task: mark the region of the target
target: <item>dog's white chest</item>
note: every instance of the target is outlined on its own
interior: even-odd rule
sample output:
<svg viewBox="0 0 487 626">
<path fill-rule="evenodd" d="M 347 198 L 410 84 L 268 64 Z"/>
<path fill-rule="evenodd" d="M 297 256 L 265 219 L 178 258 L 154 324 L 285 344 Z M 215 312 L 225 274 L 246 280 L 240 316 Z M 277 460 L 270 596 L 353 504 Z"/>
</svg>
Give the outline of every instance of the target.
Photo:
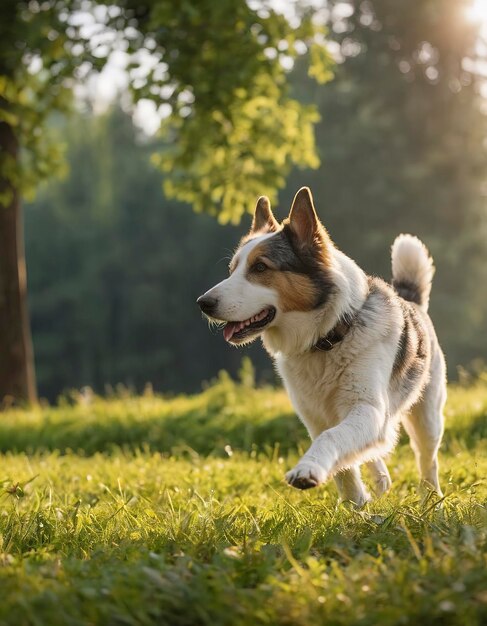
<svg viewBox="0 0 487 626">
<path fill-rule="evenodd" d="M 297 413 L 313 438 L 326 429 L 336 424 L 341 420 L 338 383 L 338 379 L 343 370 L 343 365 L 329 353 L 323 354 L 310 353 L 305 355 L 286 357 L 282 355 L 277 355 L 275 360 L 277 369 L 283 381 L 292 403 Z"/>
</svg>

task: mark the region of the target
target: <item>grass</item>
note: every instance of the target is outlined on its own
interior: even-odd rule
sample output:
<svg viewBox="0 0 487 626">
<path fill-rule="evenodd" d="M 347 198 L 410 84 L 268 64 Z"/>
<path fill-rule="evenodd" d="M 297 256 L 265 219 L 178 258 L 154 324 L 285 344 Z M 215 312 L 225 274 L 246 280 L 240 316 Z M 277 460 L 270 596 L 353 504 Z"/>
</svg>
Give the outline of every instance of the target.
<svg viewBox="0 0 487 626">
<path fill-rule="evenodd" d="M 305 492 L 292 491 L 281 479 L 306 447 L 307 438 L 282 391 L 254 388 L 248 366 L 237 384 L 224 376 L 198 396 L 166 398 L 150 395 L 135 397 L 121 393 L 109 399 L 85 396 L 66 398 L 56 406 L 5 412 L 0 422 L 0 624 L 25 625 L 213 625 L 408 624 L 477 626 L 487 621 L 486 528 L 486 456 L 487 379 L 479 380 L 469 388 L 451 387 L 447 414 L 447 429 L 441 453 L 441 476 L 446 495 L 441 507 L 433 494 L 419 494 L 412 452 L 403 438 L 389 463 L 394 485 L 391 492 L 359 512 L 338 504 L 334 485 Z"/>
</svg>

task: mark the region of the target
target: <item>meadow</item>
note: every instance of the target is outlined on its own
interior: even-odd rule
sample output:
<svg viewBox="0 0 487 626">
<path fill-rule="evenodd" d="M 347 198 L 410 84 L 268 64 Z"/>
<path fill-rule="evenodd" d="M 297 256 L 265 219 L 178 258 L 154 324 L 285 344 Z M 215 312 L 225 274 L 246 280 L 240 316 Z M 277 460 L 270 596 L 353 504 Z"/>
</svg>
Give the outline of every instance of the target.
<svg viewBox="0 0 487 626">
<path fill-rule="evenodd" d="M 464 386 L 450 386 L 446 432 L 440 455 L 444 499 L 418 489 L 413 454 L 404 435 L 389 462 L 393 485 L 391 492 L 358 511 L 338 502 L 334 483 L 304 493 L 291 489 L 282 480 L 307 445 L 307 437 L 282 390 L 254 387 L 251 368 L 246 364 L 238 382 L 224 374 L 197 396 L 159 397 L 150 391 L 137 397 L 122 389 L 102 399 L 88 392 L 70 394 L 53 406 L 6 410 L 0 418 L 0 625 L 169 625 L 173 626 L 281 624 L 303 626 L 314 624 L 353 625 L 432 624 L 472 626 L 487 622 L 486 528 L 487 422 L 487 376 Z"/>
</svg>

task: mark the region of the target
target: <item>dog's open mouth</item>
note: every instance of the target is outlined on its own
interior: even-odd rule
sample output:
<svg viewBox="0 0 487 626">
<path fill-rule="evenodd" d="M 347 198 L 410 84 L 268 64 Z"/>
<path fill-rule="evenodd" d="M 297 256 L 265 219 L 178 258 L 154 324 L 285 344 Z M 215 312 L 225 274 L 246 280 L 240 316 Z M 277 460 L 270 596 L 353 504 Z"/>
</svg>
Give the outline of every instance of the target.
<svg viewBox="0 0 487 626">
<path fill-rule="evenodd" d="M 224 339 L 228 342 L 238 342 L 260 331 L 270 323 L 274 318 L 277 310 L 273 307 L 267 307 L 257 314 L 243 321 L 235 322 L 227 322 L 223 330 Z"/>
</svg>

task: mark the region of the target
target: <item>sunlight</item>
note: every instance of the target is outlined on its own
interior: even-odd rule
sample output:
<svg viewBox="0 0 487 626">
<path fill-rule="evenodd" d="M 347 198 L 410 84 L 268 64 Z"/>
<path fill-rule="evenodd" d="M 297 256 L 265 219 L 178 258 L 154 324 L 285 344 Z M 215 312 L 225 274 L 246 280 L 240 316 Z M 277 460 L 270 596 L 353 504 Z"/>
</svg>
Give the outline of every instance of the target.
<svg viewBox="0 0 487 626">
<path fill-rule="evenodd" d="M 466 15 L 467 19 L 471 21 L 480 23 L 483 27 L 487 27 L 487 0 L 473 0 L 470 6 L 466 10 Z"/>
</svg>

